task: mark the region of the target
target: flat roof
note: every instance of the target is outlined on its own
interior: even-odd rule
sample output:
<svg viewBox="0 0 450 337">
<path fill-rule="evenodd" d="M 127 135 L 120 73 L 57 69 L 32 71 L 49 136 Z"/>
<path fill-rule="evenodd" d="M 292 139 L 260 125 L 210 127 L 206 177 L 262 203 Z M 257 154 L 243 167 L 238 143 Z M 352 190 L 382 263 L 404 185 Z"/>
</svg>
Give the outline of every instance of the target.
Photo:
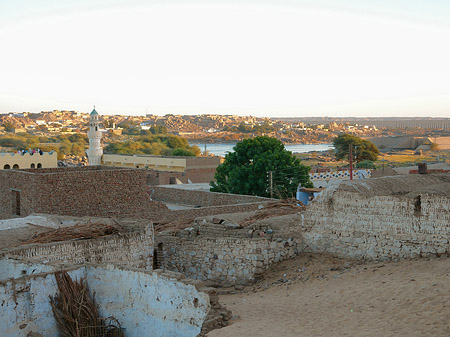
<svg viewBox="0 0 450 337">
<path fill-rule="evenodd" d="M 161 185 L 157 186 L 160 187 L 176 189 L 189 190 L 194 191 L 192 190 L 201 191 L 210 191 L 210 187 L 209 183 L 191 183 L 187 184 L 179 184 Z"/>
</svg>

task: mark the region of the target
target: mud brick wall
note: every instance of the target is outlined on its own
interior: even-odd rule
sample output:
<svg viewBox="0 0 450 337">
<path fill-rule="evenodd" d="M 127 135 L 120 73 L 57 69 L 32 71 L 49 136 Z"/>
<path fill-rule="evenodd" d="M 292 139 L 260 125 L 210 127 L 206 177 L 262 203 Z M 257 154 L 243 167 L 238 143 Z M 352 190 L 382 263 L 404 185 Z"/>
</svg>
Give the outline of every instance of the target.
<svg viewBox="0 0 450 337">
<path fill-rule="evenodd" d="M 216 168 L 214 167 L 206 167 L 204 168 L 197 168 L 187 169 L 183 172 L 170 171 L 168 172 L 163 171 L 147 170 L 149 175 L 148 179 L 148 183 L 154 185 L 167 185 L 171 184 L 171 179 L 177 179 L 186 185 L 190 181 L 193 183 L 208 183 L 214 179 Z"/>
<path fill-rule="evenodd" d="M 186 190 L 175 188 L 156 186 L 152 186 L 151 189 L 153 200 L 178 204 L 192 205 L 196 205 L 204 207 L 230 205 L 249 203 L 266 202 L 273 200 L 268 198 L 259 197 L 247 195 L 242 195 L 223 193 L 193 190 Z"/>
<path fill-rule="evenodd" d="M 34 172 L 18 171 L 0 171 L 0 200 L 2 201 L 0 214 L 4 217 L 12 217 L 12 187 L 21 190 L 20 194 L 21 216 L 25 216 L 33 212 L 77 216 L 110 216 L 154 217 L 158 214 L 167 210 L 166 206 L 159 202 L 151 201 L 148 193 L 147 176 L 145 170 L 95 167 L 97 168 L 57 169 L 45 169 Z"/>
<path fill-rule="evenodd" d="M 338 190 L 331 195 L 318 198 L 305 210 L 302 226 L 306 229 L 303 234 L 307 251 L 316 252 L 329 252 L 339 256 L 363 259 L 385 259 L 424 256 L 432 254 L 450 254 L 450 197 L 425 194 L 419 194 L 415 196 L 393 195 L 374 195 L 369 196 L 364 194 Z"/>
<path fill-rule="evenodd" d="M 92 239 L 67 241 L 44 244 L 38 244 L 28 245 L 0 252 L 0 259 L 5 257 L 19 260 L 54 265 L 82 265 L 86 263 L 109 263 L 148 270 L 152 270 L 153 262 L 153 253 L 152 230 L 150 227 L 142 231 L 117 235 L 113 235 Z"/>
<path fill-rule="evenodd" d="M 186 182 L 187 184 L 189 179 L 192 183 L 208 183 L 213 180 L 214 180 L 214 176 L 216 171 L 216 167 L 205 167 L 201 168 L 189 168 L 185 170 L 186 178 Z"/>
<path fill-rule="evenodd" d="M 13 217 L 13 199 L 14 197 L 13 190 L 19 191 L 20 195 L 20 207 L 21 215 L 29 214 L 33 212 L 36 203 L 35 194 L 35 188 L 36 182 L 32 174 L 24 172 L 21 174 L 17 174 L 17 171 L 9 170 L 0 170 L 0 218 L 4 219 Z"/>
<path fill-rule="evenodd" d="M 249 237 L 246 230 L 240 231 L 231 231 L 227 233 L 213 227 L 207 230 L 203 227 L 197 232 L 196 228 L 188 232 L 187 230 L 182 231 L 175 236 L 159 236 L 157 240 L 157 258 L 161 268 L 182 273 L 188 277 L 205 281 L 211 284 L 221 286 L 229 286 L 239 284 L 246 284 L 254 281 L 259 278 L 262 272 L 273 264 L 298 255 L 303 250 L 303 244 L 301 236 L 288 236 L 260 238 Z"/>
</svg>

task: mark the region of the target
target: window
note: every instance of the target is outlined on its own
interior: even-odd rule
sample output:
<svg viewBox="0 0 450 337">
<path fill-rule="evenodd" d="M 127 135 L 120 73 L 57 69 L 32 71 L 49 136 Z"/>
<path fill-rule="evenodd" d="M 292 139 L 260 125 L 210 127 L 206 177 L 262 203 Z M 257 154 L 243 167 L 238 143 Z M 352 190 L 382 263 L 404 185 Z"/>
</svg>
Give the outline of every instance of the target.
<svg viewBox="0 0 450 337">
<path fill-rule="evenodd" d="M 37 168 L 42 168 L 42 164 L 40 163 L 38 163 L 37 166 Z"/>
<path fill-rule="evenodd" d="M 4 164 L 4 169 L 10 169 L 10 165 L 6 164 L 5 166 Z"/>
<path fill-rule="evenodd" d="M 30 166 L 30 168 L 35 168 L 35 164 L 33 162 Z"/>
<path fill-rule="evenodd" d="M 19 165 L 18 164 L 14 164 L 13 167 L 13 169 L 19 169 Z"/>
</svg>

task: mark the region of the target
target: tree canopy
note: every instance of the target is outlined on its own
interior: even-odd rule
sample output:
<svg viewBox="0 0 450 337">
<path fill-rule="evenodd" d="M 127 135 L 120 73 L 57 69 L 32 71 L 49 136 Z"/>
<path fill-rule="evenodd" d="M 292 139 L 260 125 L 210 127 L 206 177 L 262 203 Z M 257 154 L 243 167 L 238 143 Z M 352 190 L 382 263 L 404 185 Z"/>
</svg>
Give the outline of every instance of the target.
<svg viewBox="0 0 450 337">
<path fill-rule="evenodd" d="M 295 158 L 290 151 L 287 151 L 282 143 L 277 139 L 265 136 L 261 136 L 253 138 L 246 139 L 238 143 L 233 148 L 234 152 L 228 153 L 225 157 L 224 162 L 218 166 L 215 176 L 215 180 L 210 183 L 211 187 L 211 191 L 230 193 L 262 196 L 266 197 L 270 196 L 269 185 L 268 172 L 272 170 L 274 192 L 274 196 L 279 197 L 289 197 L 294 196 L 299 183 L 306 187 L 312 187 L 309 177 L 309 167 L 302 165 L 299 159 Z"/>
<path fill-rule="evenodd" d="M 335 148 L 335 153 L 336 159 L 341 160 L 347 159 L 349 154 L 349 144 L 353 144 L 353 155 L 355 162 L 359 162 L 367 160 L 372 161 L 376 161 L 378 156 L 379 152 L 378 148 L 371 142 L 363 139 L 359 137 L 348 134 L 343 134 L 333 139 L 333 144 Z"/>
<path fill-rule="evenodd" d="M 162 155 L 185 156 L 196 156 L 200 154 L 200 149 L 196 146 L 190 146 L 185 138 L 179 136 L 164 134 L 154 135 L 141 136 L 134 139 L 124 141 L 112 142 L 107 146 L 105 148 L 105 153 L 122 154 L 141 154 Z"/>
</svg>

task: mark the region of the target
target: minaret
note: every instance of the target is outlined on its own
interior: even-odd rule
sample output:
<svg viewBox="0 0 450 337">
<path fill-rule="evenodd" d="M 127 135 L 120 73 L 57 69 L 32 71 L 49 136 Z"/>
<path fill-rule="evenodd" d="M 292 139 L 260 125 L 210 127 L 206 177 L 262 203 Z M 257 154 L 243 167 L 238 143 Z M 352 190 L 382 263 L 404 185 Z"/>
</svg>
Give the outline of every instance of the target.
<svg viewBox="0 0 450 337">
<path fill-rule="evenodd" d="M 103 154 L 103 150 L 101 146 L 100 139 L 101 141 L 102 134 L 99 128 L 99 116 L 94 106 L 93 110 L 90 114 L 90 118 L 88 135 L 89 141 L 89 149 L 85 152 L 87 152 L 88 160 L 90 166 L 95 165 L 101 165 L 101 159 Z"/>
</svg>

